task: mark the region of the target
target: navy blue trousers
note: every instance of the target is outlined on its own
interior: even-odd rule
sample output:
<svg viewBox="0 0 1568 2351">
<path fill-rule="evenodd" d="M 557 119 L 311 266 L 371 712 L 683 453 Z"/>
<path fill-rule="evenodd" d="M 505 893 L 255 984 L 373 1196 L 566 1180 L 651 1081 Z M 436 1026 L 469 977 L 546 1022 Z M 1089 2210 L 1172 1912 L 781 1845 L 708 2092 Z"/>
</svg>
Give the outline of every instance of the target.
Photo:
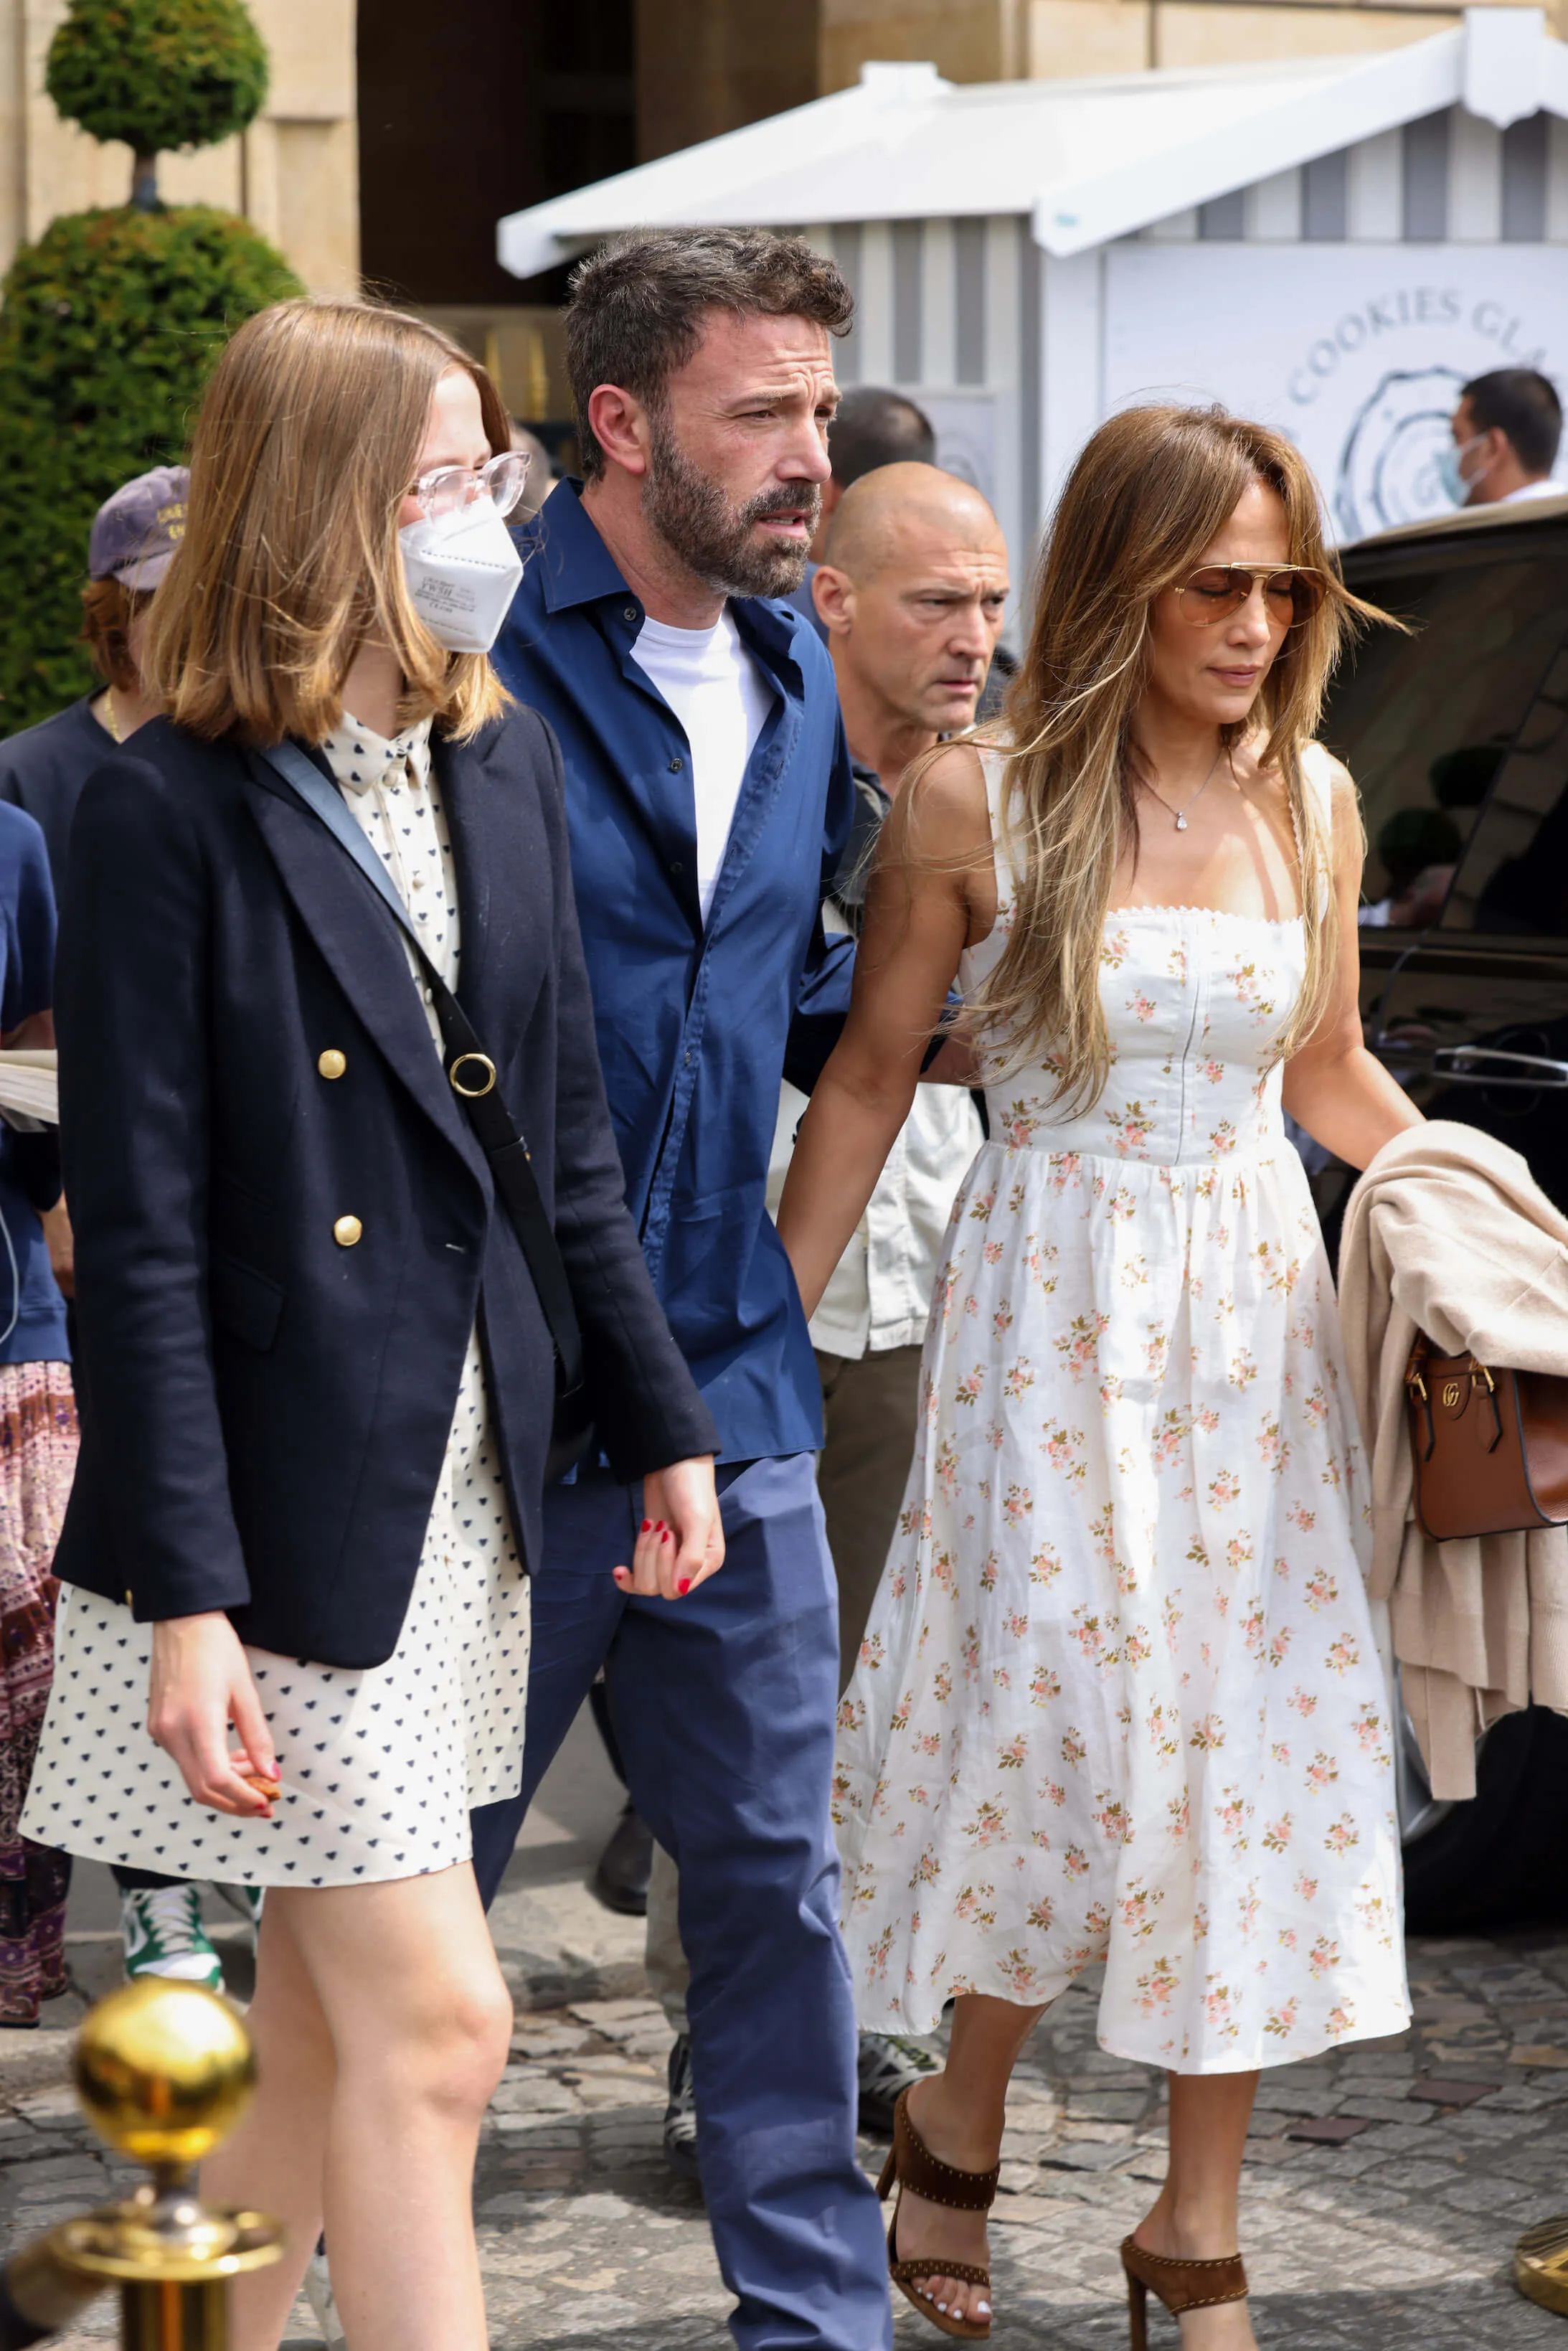
<svg viewBox="0 0 1568 2351">
<path fill-rule="evenodd" d="M 544 1562 L 532 1580 L 532 1650 L 521 1794 L 474 1813 L 474 1863 L 486 1906 L 498 1887 L 526 1810 L 602 1663 L 610 1716 L 636 1811 L 678 1865 L 680 1935 L 692 1970 L 688 2008 L 703 2185 L 721 2271 L 738 2301 L 731 2328 L 746 2351 L 887 2351 L 892 2329 L 880 2207 L 856 2158 L 856 2029 L 852 1985 L 838 1930 L 839 1868 L 828 1816 L 839 1669 L 835 1583 L 809 1454 L 721 1468 L 726 1566 L 695 1593 L 676 1604 L 621 1594 L 611 1569 L 630 1560 L 642 1492 L 596 1472 L 546 1495 Z"/>
</svg>

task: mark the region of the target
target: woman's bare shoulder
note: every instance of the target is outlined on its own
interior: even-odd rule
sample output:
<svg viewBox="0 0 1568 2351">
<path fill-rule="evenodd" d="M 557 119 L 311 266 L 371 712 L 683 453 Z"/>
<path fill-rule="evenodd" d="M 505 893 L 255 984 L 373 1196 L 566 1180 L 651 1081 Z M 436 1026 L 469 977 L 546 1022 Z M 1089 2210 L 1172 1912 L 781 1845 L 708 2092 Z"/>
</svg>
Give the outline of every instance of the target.
<svg viewBox="0 0 1568 2351">
<path fill-rule="evenodd" d="M 1321 788 L 1336 798 L 1355 793 L 1354 780 L 1347 768 L 1324 744 L 1314 738 L 1302 747 L 1302 762 L 1307 774 L 1318 782 Z"/>
<path fill-rule="evenodd" d="M 1331 815 L 1337 831 L 1347 811 L 1354 812 L 1358 806 L 1358 793 L 1347 768 L 1324 746 L 1313 738 L 1301 746 L 1300 768 L 1309 790 L 1315 793 L 1325 814 Z M 1263 741 L 1260 738 L 1238 747 L 1233 757 L 1233 771 L 1256 797 L 1288 815 L 1289 789 L 1285 771 L 1280 765 L 1265 766 L 1262 762 Z"/>
<path fill-rule="evenodd" d="M 970 740 L 939 746 L 904 789 L 898 804 L 905 846 L 915 856 L 934 859 L 951 868 L 975 863 L 988 863 L 992 853 L 990 811 L 980 746 Z"/>
<path fill-rule="evenodd" d="M 1310 782 L 1319 793 L 1331 827 L 1336 862 L 1352 857 L 1359 864 L 1364 847 L 1358 788 L 1346 766 L 1322 744 L 1314 740 L 1303 747 L 1303 766 Z"/>
</svg>

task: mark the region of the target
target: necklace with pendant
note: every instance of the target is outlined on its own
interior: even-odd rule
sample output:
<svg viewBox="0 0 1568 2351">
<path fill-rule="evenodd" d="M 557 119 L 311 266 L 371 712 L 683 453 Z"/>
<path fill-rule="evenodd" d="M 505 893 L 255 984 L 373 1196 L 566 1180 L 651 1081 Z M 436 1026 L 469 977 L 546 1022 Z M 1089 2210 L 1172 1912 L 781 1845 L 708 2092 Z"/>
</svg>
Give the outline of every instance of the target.
<svg viewBox="0 0 1568 2351">
<path fill-rule="evenodd" d="M 1202 782 L 1183 809 L 1175 810 L 1154 785 L 1145 780 L 1145 787 L 1174 819 L 1175 828 L 1178 832 L 1188 829 L 1187 811 L 1195 806 L 1207 787 L 1225 753 L 1226 747 L 1222 743 L 1210 768 Z"/>
</svg>

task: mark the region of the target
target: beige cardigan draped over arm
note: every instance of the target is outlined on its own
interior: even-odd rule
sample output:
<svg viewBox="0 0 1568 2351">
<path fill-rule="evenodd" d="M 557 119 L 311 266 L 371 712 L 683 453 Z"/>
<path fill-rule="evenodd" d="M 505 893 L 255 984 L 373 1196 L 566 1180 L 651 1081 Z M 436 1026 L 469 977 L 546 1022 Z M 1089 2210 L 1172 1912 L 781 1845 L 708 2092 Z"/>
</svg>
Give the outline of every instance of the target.
<svg viewBox="0 0 1568 2351">
<path fill-rule="evenodd" d="M 1406 1422 L 1404 1374 L 1415 1337 L 1423 1330 L 1443 1354 L 1474 1353 L 1484 1364 L 1568 1374 L 1568 1222 L 1537 1187 L 1522 1157 L 1491 1137 L 1458 1123 L 1432 1122 L 1397 1134 L 1375 1157 L 1351 1194 L 1339 1258 L 1340 1310 L 1349 1374 L 1371 1463 L 1374 1502 L 1371 1596 L 1387 1599 L 1403 1691 L 1436 1796 L 1458 1800 L 1475 1794 L 1475 1739 L 1490 1722 L 1531 1699 L 1568 1712 L 1568 1528 L 1435 1544 L 1413 1517 L 1413 1469 Z"/>
</svg>

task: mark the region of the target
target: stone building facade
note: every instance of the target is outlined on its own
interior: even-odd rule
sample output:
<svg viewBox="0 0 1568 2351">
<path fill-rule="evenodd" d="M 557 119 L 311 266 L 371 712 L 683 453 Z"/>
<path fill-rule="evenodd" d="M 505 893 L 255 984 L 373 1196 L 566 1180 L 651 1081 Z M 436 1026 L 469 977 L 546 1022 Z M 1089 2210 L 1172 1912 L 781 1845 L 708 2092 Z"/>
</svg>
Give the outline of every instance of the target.
<svg viewBox="0 0 1568 2351">
<path fill-rule="evenodd" d="M 819 76 L 822 92 L 851 85 L 864 61 L 931 59 L 948 79 L 971 81 L 1076 76 L 1150 68 L 1205 67 L 1393 47 L 1458 23 L 1460 10 L 1416 5 L 1375 5 L 1375 0 L 819 0 Z"/>
<path fill-rule="evenodd" d="M 930 61 L 951 81 L 977 82 L 1119 73 L 1145 67 L 1184 68 L 1356 53 L 1395 47 L 1458 24 L 1462 9 L 1421 0 L 795 0 L 779 8 L 759 0 L 638 0 L 638 154 L 644 161 L 855 83 L 866 61 Z M 1547 0 L 1550 29 L 1568 34 L 1568 0 Z"/>
<path fill-rule="evenodd" d="M 355 0 L 251 0 L 252 13 L 272 56 L 267 108 L 244 136 L 189 155 L 171 154 L 162 160 L 159 188 L 167 202 L 207 202 L 244 214 L 282 250 L 308 287 L 322 293 L 356 290 L 360 266 Z M 119 144 L 100 144 L 58 116 L 43 86 L 48 42 L 67 10 L 66 0 L 0 0 L 0 271 L 19 242 L 35 239 L 57 214 L 125 202 L 131 179 L 131 152 Z"/>
</svg>

